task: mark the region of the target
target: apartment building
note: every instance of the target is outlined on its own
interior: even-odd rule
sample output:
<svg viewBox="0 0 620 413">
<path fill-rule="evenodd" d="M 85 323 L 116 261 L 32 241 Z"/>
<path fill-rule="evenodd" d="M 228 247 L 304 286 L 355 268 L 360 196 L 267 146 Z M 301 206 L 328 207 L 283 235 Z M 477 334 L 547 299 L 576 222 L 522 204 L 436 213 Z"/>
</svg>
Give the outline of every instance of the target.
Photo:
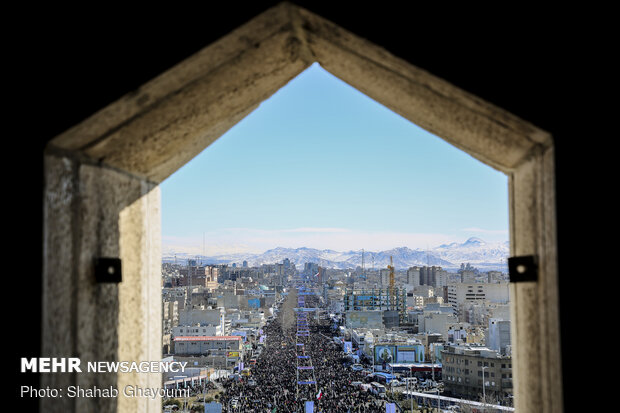
<svg viewBox="0 0 620 413">
<path fill-rule="evenodd" d="M 500 399 L 512 396 L 512 357 L 503 356 L 498 352 L 485 347 L 471 346 L 446 345 L 441 353 L 443 364 L 442 375 L 446 393 L 454 396 L 477 399 L 483 394 L 483 383 L 485 387 L 484 391 L 488 396 Z"/>
<path fill-rule="evenodd" d="M 494 303 L 500 303 L 505 304 L 509 302 L 509 285 L 506 281 L 499 283 L 452 283 L 447 285 L 447 292 L 448 304 L 454 308 L 455 313 L 461 318 L 462 313 L 461 305 L 467 302 L 488 301 Z"/>
</svg>

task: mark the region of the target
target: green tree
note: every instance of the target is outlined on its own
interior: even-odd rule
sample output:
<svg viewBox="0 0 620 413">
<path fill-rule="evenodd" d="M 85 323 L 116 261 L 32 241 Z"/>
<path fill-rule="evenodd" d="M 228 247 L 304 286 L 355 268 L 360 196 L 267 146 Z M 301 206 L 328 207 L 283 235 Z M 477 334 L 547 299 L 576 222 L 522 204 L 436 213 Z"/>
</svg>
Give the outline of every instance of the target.
<svg viewBox="0 0 620 413">
<path fill-rule="evenodd" d="M 204 406 L 201 404 L 197 404 L 199 405 L 192 405 L 190 408 L 190 410 L 191 412 L 200 413 L 204 412 Z"/>
<path fill-rule="evenodd" d="M 178 408 L 181 408 L 182 406 L 182 402 L 177 399 L 170 399 L 162 402 L 162 404 L 163 406 L 174 405 Z"/>
<path fill-rule="evenodd" d="M 403 412 L 412 413 L 414 412 L 418 412 L 418 406 L 415 400 L 411 400 L 403 398 L 402 400 L 398 402 Z M 413 406 L 413 410 L 411 410 L 412 405 Z"/>
</svg>

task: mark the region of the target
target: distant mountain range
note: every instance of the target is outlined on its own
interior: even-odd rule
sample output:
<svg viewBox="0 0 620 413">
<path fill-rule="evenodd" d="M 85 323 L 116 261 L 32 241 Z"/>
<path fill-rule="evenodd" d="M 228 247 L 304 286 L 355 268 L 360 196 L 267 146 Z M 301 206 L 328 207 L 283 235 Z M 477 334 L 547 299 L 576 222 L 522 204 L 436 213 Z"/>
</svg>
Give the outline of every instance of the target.
<svg viewBox="0 0 620 413">
<path fill-rule="evenodd" d="M 428 250 L 416 249 L 401 247 L 379 252 L 364 251 L 364 268 L 386 268 L 392 256 L 395 269 L 405 269 L 415 265 L 419 266 L 430 265 L 440 266 L 451 271 L 460 268 L 461 263 L 469 263 L 483 271 L 496 270 L 507 271 L 507 258 L 509 254 L 509 242 L 493 243 L 488 243 L 479 238 L 473 237 L 462 243 L 444 244 Z M 194 259 L 205 264 L 229 264 L 236 263 L 240 266 L 243 261 L 247 261 L 249 266 L 259 266 L 263 264 L 272 264 L 280 262 L 287 258 L 301 270 L 306 262 L 315 262 L 324 267 L 340 269 L 352 269 L 362 265 L 362 250 L 342 252 L 331 250 L 320 250 L 306 247 L 296 248 L 288 248 L 278 247 L 259 254 L 251 254 L 245 253 L 211 256 L 192 255 L 184 253 L 169 252 L 164 254 L 163 262 L 174 262 L 176 257 L 177 262 L 184 263 L 188 259 Z"/>
</svg>

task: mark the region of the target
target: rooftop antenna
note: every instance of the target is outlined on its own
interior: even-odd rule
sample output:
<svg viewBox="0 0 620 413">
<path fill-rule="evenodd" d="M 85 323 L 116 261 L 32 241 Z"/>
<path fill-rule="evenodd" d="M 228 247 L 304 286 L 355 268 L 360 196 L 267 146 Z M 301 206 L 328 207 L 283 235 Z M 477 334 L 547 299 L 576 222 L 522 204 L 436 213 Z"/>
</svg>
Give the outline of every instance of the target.
<svg viewBox="0 0 620 413">
<path fill-rule="evenodd" d="M 371 254 L 372 262 L 372 271 L 374 274 L 374 254 L 375 253 Z"/>
<path fill-rule="evenodd" d="M 430 263 L 429 250 L 428 245 L 427 243 L 426 250 L 427 266 L 426 277 L 426 281 L 425 281 L 427 285 L 433 285 L 434 287 L 435 281 L 433 280 L 431 280 Z"/>
<path fill-rule="evenodd" d="M 364 249 L 362 249 L 362 276 L 366 277 L 365 276 L 364 259 Z"/>
<path fill-rule="evenodd" d="M 188 307 L 191 309 L 191 281 L 190 260 L 188 257 L 187 262 L 187 281 L 186 279 L 187 287 L 186 304 L 188 304 Z"/>
</svg>

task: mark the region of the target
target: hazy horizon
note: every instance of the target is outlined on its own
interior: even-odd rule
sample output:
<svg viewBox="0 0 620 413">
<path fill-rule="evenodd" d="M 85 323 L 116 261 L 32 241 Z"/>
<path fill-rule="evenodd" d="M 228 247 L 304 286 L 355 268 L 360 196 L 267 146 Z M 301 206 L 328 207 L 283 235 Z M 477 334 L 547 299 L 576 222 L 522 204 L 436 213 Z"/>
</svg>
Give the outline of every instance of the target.
<svg viewBox="0 0 620 413">
<path fill-rule="evenodd" d="M 422 247 L 413 247 L 409 245 L 401 244 L 379 249 L 359 248 L 330 248 L 318 246 L 298 245 L 299 246 L 276 245 L 270 248 L 253 250 L 247 250 L 231 248 L 221 250 L 225 252 L 218 253 L 216 248 L 206 248 L 207 252 L 205 255 L 202 243 L 199 246 L 197 241 L 187 246 L 178 246 L 172 243 L 165 245 L 162 249 L 162 254 L 180 253 L 190 256 L 202 255 L 203 256 L 214 257 L 226 255 L 247 254 L 261 254 L 271 250 L 280 248 L 285 249 L 293 249 L 308 248 L 323 251 L 330 250 L 340 252 L 360 251 L 363 250 L 369 253 L 387 251 L 402 248 L 408 248 L 412 250 L 432 250 L 438 248 L 443 245 L 448 245 L 453 243 L 462 244 L 473 238 L 479 239 L 490 245 L 494 245 L 508 243 L 508 240 L 500 241 L 489 241 L 480 236 L 470 236 L 461 240 L 442 242 L 438 244 L 429 244 Z M 215 253 L 207 253 L 210 251 L 215 251 Z"/>
</svg>

